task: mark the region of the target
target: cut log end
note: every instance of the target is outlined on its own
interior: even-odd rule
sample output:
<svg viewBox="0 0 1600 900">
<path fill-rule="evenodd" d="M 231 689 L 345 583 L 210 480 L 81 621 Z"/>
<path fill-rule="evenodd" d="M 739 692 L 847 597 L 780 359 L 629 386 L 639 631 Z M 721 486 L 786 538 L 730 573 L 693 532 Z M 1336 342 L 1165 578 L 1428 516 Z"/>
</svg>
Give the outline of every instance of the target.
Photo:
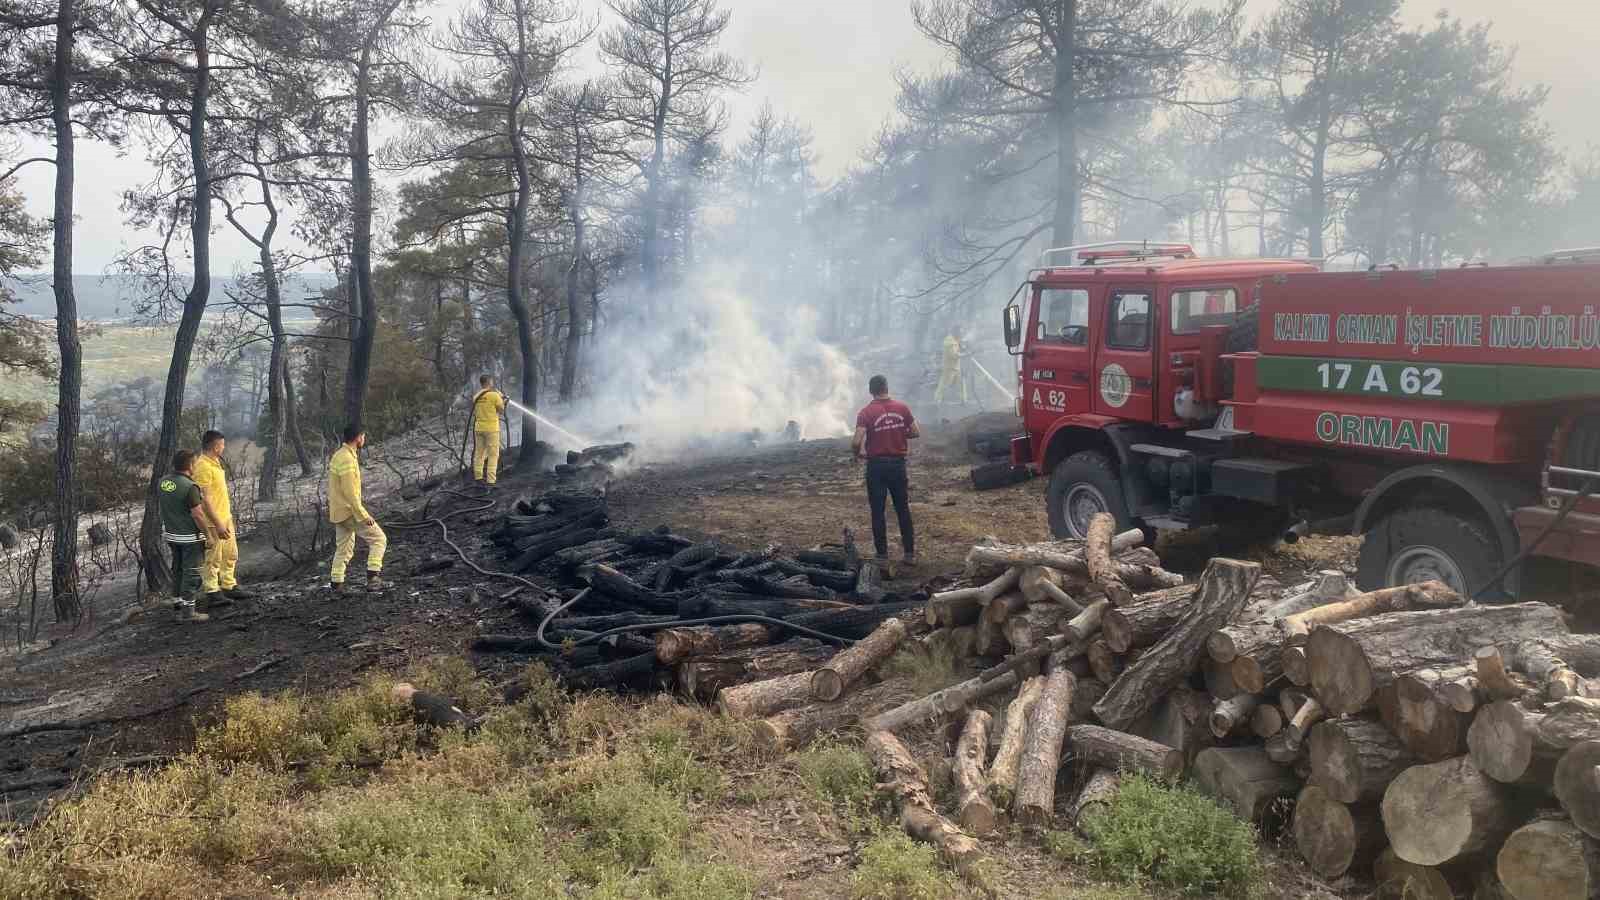
<svg viewBox="0 0 1600 900">
<path fill-rule="evenodd" d="M 1513 832 L 1499 851 L 1496 860 L 1496 874 L 1508 893 L 1517 900 L 1592 900 L 1600 895 L 1600 845 L 1567 820 L 1558 818 L 1541 818 Z"/>
<path fill-rule="evenodd" d="M 1493 700 L 1511 700 L 1522 696 L 1522 688 L 1511 678 L 1499 648 L 1493 644 L 1479 649 L 1475 654 L 1476 673 L 1479 683 Z"/>
<path fill-rule="evenodd" d="M 1364 803 L 1379 800 L 1391 782 L 1413 762 L 1414 758 L 1399 740 L 1380 723 L 1361 719 L 1338 719 L 1317 724 L 1310 732 L 1310 748 L 1313 783 L 1323 788 L 1334 800 L 1349 804 Z"/>
<path fill-rule="evenodd" d="M 1376 698 L 1384 723 L 1404 745 L 1424 761 L 1438 761 L 1459 755 L 1465 750 L 1469 717 L 1456 711 L 1436 688 L 1409 674 L 1400 677 L 1378 691 Z"/>
<path fill-rule="evenodd" d="M 1312 691 L 1331 716 L 1357 714 L 1365 709 L 1374 695 L 1375 686 L 1371 667 L 1359 642 L 1338 630 L 1321 626 L 1312 631 L 1305 649 Z"/>
<path fill-rule="evenodd" d="M 1486 851 L 1502 839 L 1516 826 L 1515 811 L 1509 789 L 1480 772 L 1466 756 L 1441 762 L 1414 766 L 1399 775 L 1389 786 L 1382 802 L 1382 816 L 1394 851 L 1400 858 L 1421 865 L 1442 865 L 1470 854 Z"/>
<path fill-rule="evenodd" d="M 1337 878 L 1349 871 L 1374 850 L 1380 839 L 1381 830 L 1373 817 L 1364 811 L 1356 810 L 1334 799 L 1323 788 L 1309 784 L 1300 793 L 1296 801 L 1293 823 L 1293 831 L 1298 851 L 1313 872 L 1326 878 Z"/>
<path fill-rule="evenodd" d="M 1385 850 L 1374 865 L 1374 873 L 1378 897 L 1382 900 L 1454 900 L 1458 895 L 1456 886 L 1445 872 L 1437 868 L 1406 862 L 1395 855 L 1392 850 Z"/>
<path fill-rule="evenodd" d="M 1478 711 L 1468 731 L 1469 752 L 1474 763 L 1481 771 L 1498 781 L 1505 783 L 1515 783 L 1521 781 L 1534 762 L 1534 740 L 1526 721 L 1526 715 L 1520 707 L 1510 701 L 1501 701 L 1489 705 Z"/>
<path fill-rule="evenodd" d="M 1276 763 L 1259 747 L 1207 748 L 1196 756 L 1193 769 L 1196 784 L 1205 793 L 1229 806 L 1241 819 L 1258 823 L 1271 819 L 1276 820 L 1301 785 L 1289 767 Z"/>
<path fill-rule="evenodd" d="M 1600 838 L 1600 741 L 1586 741 L 1569 748 L 1557 764 L 1554 781 L 1555 793 L 1562 806 L 1572 818 L 1573 823 L 1591 837 Z"/>
<path fill-rule="evenodd" d="M 1106 810 L 1114 799 L 1120 785 L 1120 774 L 1114 770 L 1101 768 L 1094 770 L 1073 802 L 1071 810 L 1072 822 L 1082 832 L 1088 819 L 1098 812 Z"/>
<path fill-rule="evenodd" d="M 1283 713 L 1277 706 L 1270 703 L 1263 703 L 1257 707 L 1251 718 L 1251 730 L 1257 737 L 1265 739 L 1273 737 L 1282 731 L 1285 724 L 1285 717 Z"/>
<path fill-rule="evenodd" d="M 836 700 L 843 694 L 845 685 L 838 673 L 827 669 L 820 669 L 812 674 L 811 691 L 813 698 L 824 702 Z"/>
</svg>

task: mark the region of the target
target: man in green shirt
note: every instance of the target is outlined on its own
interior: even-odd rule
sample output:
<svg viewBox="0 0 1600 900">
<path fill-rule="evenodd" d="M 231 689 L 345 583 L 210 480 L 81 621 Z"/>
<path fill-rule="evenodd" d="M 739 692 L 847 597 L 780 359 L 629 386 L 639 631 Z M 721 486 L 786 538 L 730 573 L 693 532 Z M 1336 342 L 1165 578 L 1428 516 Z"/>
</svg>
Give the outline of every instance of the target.
<svg viewBox="0 0 1600 900">
<path fill-rule="evenodd" d="M 209 615 L 196 609 L 196 599 L 200 595 L 202 584 L 201 570 L 206 551 L 205 534 L 213 528 L 205 512 L 200 489 L 192 479 L 195 453 L 184 450 L 176 452 L 172 461 L 173 472 L 158 482 L 158 495 L 164 538 L 171 552 L 175 596 L 173 602 L 176 619 L 182 622 L 203 622 L 209 620 Z"/>
</svg>

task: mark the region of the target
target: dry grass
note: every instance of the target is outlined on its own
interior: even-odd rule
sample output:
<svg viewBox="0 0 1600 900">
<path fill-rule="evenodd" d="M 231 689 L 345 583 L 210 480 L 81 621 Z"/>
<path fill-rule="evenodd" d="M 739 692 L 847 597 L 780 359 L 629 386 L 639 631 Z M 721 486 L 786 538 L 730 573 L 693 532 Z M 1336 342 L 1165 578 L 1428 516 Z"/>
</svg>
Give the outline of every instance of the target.
<svg viewBox="0 0 1600 900">
<path fill-rule="evenodd" d="M 114 898 L 309 895 L 348 897 L 552 897 L 574 889 L 583 897 L 718 899 L 749 896 L 754 884 L 747 871 L 717 861 L 696 831 L 696 810 L 721 795 L 723 767 L 748 757 L 748 730 L 664 699 L 634 705 L 604 696 L 566 697 L 537 669 L 528 674 L 536 689 L 517 707 L 496 706 L 462 663 L 437 661 L 408 676 L 424 688 L 446 689 L 488 715 L 476 733 L 435 733 L 412 724 L 408 710 L 389 700 L 390 680 L 375 677 L 355 688 L 320 697 L 243 695 L 229 701 L 223 721 L 201 730 L 193 752 L 160 772 L 101 778 L 34 824 L 0 841 L 0 896 L 20 900 L 88 896 Z"/>
<path fill-rule="evenodd" d="M 102 777 L 25 829 L 0 834 L 0 897 L 19 900 L 236 897 L 607 898 L 635 900 L 728 900 L 758 896 L 794 898 L 972 898 L 1028 894 L 1070 900 L 1147 900 L 1140 885 L 1106 886 L 1083 881 L 1084 872 L 1107 872 L 1095 861 L 1055 856 L 1019 834 L 992 841 L 993 863 L 979 885 L 958 880 L 927 847 L 908 840 L 874 791 L 872 765 L 852 741 L 828 741 L 777 759 L 761 755 L 747 727 L 665 697 L 629 701 L 604 694 L 568 695 L 538 666 L 526 671 L 529 691 L 520 704 L 505 706 L 460 660 L 440 659 L 405 674 L 405 680 L 450 694 L 484 720 L 478 730 L 440 732 L 413 724 L 407 710 L 390 700 L 390 678 L 377 677 L 330 695 L 239 696 L 228 703 L 224 719 L 200 730 L 194 750 L 163 770 Z M 932 685 L 954 676 L 947 666 L 909 658 L 896 665 Z M 930 765 L 938 749 L 924 746 L 924 765 Z"/>
</svg>

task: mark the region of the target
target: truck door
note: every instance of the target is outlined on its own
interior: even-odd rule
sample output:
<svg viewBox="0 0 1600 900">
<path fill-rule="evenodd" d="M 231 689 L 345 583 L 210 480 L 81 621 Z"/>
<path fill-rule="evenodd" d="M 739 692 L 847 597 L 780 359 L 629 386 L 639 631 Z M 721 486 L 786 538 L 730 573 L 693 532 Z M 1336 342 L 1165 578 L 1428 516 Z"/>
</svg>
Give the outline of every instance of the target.
<svg viewBox="0 0 1600 900">
<path fill-rule="evenodd" d="M 1113 287 L 1108 292 L 1105 306 L 1103 339 L 1095 342 L 1097 346 L 1094 368 L 1093 412 L 1128 420 L 1151 422 L 1155 420 L 1153 400 L 1155 393 L 1155 322 L 1157 318 L 1154 289 L 1146 287 Z"/>
<path fill-rule="evenodd" d="M 1061 415 L 1087 413 L 1092 405 L 1091 391 L 1093 376 L 1092 299 L 1098 289 L 1091 286 L 1051 286 L 1036 287 L 1032 305 L 1035 312 L 1032 333 L 1022 360 L 1025 415 L 1031 430 L 1043 431 Z"/>
</svg>

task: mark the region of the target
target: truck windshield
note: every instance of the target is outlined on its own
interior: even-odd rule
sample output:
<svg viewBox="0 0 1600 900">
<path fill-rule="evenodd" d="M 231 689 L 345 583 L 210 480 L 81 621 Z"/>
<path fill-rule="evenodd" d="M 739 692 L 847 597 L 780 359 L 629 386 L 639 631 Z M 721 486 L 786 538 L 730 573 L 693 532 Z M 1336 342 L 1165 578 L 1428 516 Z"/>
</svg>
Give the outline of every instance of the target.
<svg viewBox="0 0 1600 900">
<path fill-rule="evenodd" d="M 1089 296 L 1087 290 L 1068 288 L 1046 288 L 1041 291 L 1037 341 L 1048 343 L 1082 345 L 1087 343 L 1089 315 Z"/>
</svg>

